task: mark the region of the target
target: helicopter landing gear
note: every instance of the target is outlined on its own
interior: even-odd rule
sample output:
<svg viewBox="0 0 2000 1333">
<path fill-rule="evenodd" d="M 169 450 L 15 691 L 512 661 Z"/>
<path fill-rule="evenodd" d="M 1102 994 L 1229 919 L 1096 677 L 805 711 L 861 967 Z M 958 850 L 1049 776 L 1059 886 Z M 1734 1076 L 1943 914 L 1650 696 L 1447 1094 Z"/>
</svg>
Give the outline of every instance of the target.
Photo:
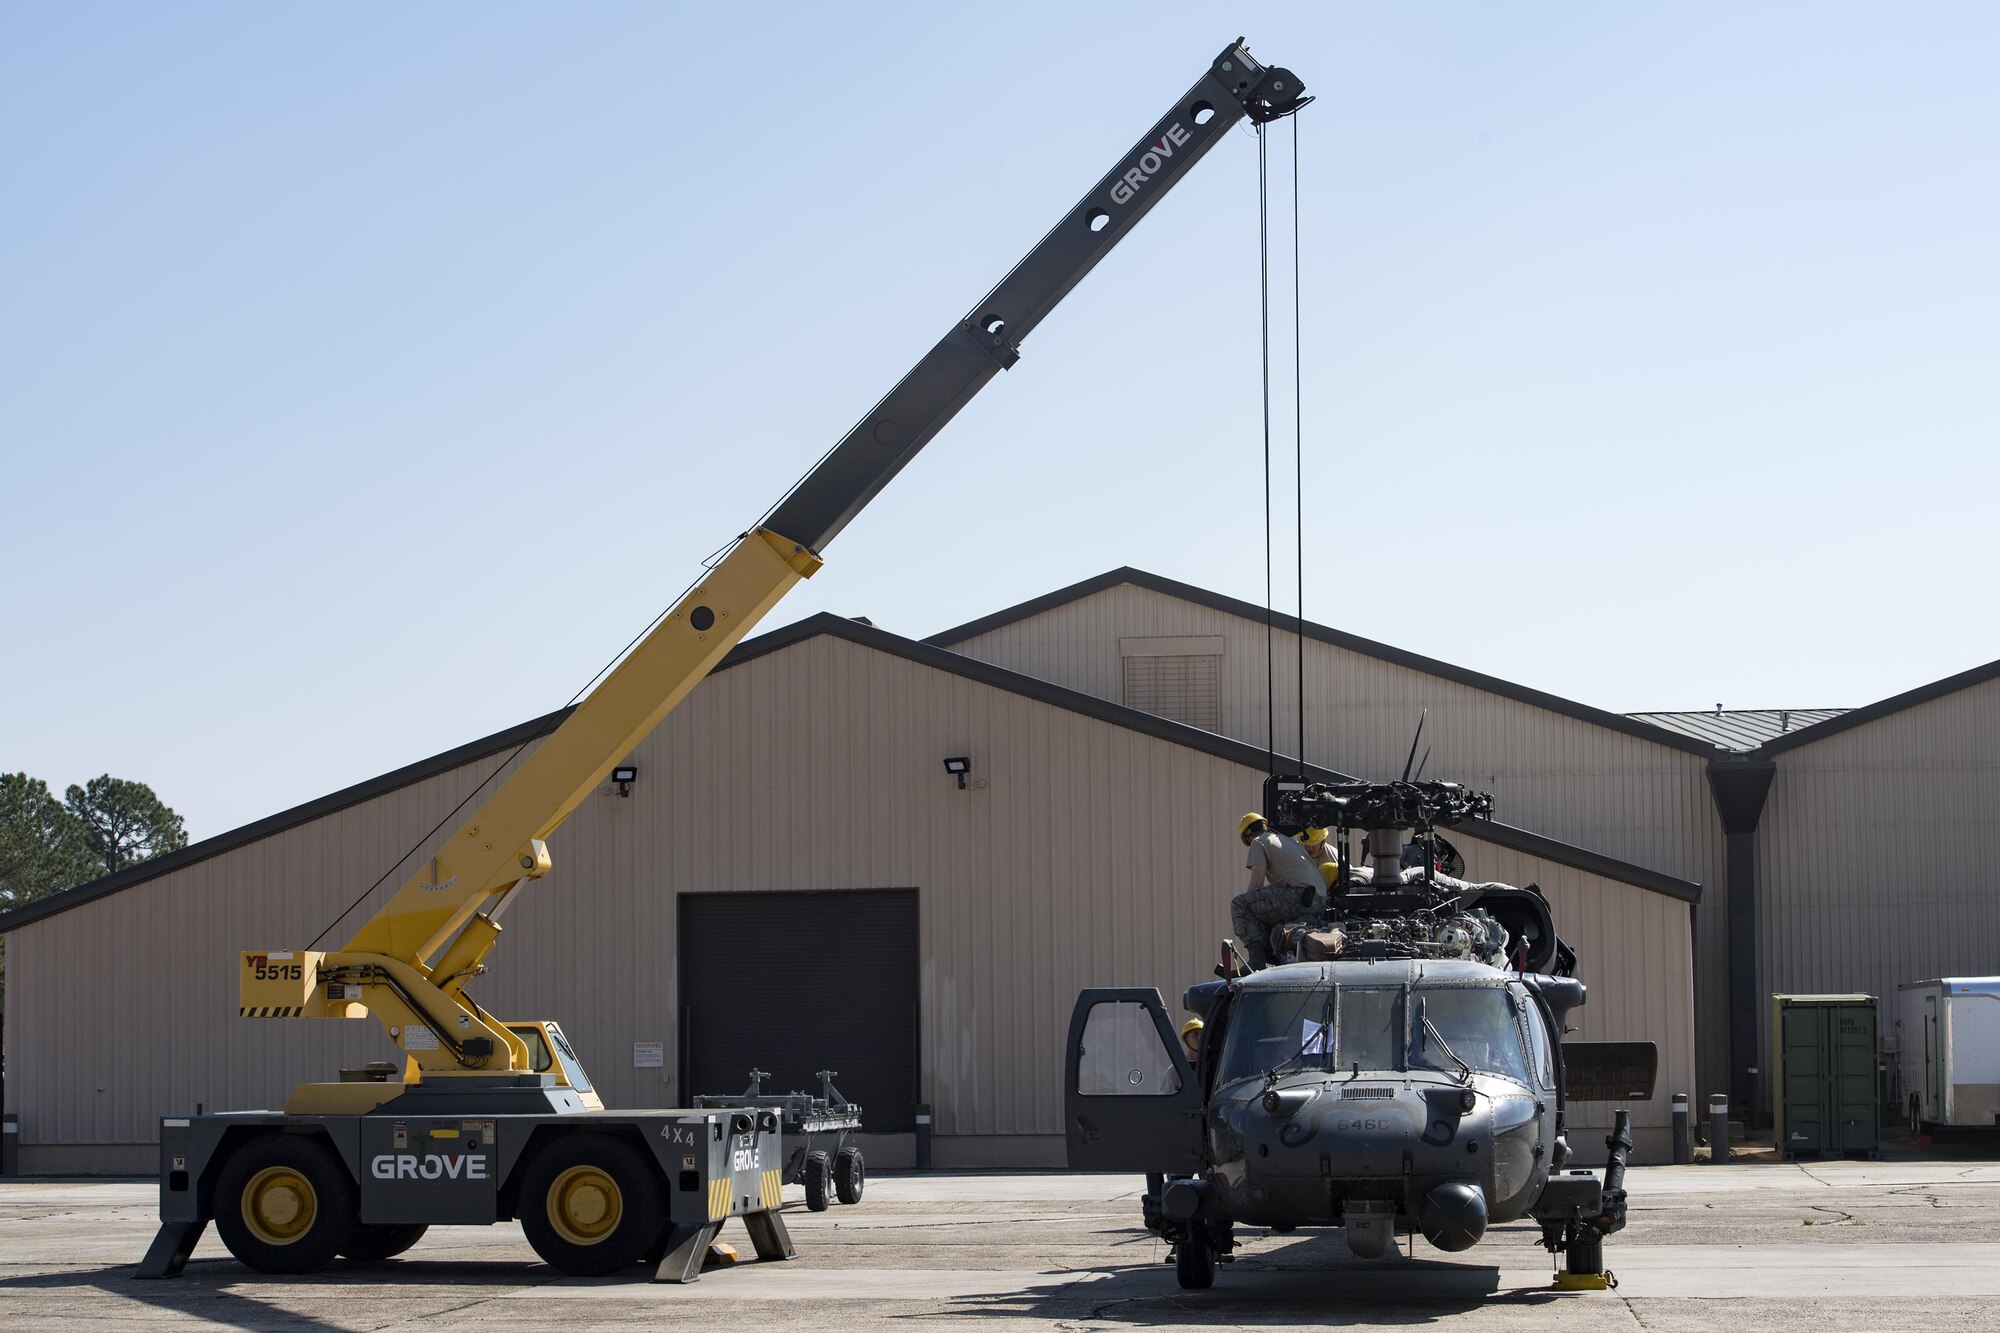
<svg viewBox="0 0 2000 1333">
<path fill-rule="evenodd" d="M 1203 1229 L 1197 1229 L 1180 1243 L 1176 1250 L 1176 1268 L 1178 1284 L 1183 1289 L 1199 1290 L 1211 1287 L 1217 1271 L 1216 1254 Z"/>
<path fill-rule="evenodd" d="M 1197 1220 L 1181 1223 L 1181 1234 L 1176 1237 L 1171 1257 L 1176 1266 L 1178 1284 L 1183 1289 L 1202 1290 L 1213 1286 L 1218 1264 L 1233 1262 L 1235 1246 L 1232 1223 L 1213 1224 Z"/>
<path fill-rule="evenodd" d="M 1595 1216 L 1573 1215 L 1566 1222 L 1544 1221 L 1543 1244 L 1553 1252 L 1562 1250 L 1565 1265 L 1554 1274 L 1554 1286 L 1559 1290 L 1614 1290 L 1618 1284 L 1615 1275 L 1605 1268 L 1603 1254 L 1605 1237 L 1623 1228 L 1626 1221 L 1626 1193 L 1623 1184 L 1626 1162 L 1632 1147 L 1627 1109 L 1616 1109 L 1612 1134 L 1605 1140 L 1609 1152 L 1599 1210 Z"/>
<path fill-rule="evenodd" d="M 1596 1290 L 1615 1289 L 1618 1284 L 1615 1275 L 1605 1268 L 1603 1257 L 1604 1235 L 1591 1225 L 1585 1224 L 1578 1227 L 1565 1249 L 1565 1266 L 1555 1274 L 1554 1283 L 1557 1290 Z"/>
</svg>

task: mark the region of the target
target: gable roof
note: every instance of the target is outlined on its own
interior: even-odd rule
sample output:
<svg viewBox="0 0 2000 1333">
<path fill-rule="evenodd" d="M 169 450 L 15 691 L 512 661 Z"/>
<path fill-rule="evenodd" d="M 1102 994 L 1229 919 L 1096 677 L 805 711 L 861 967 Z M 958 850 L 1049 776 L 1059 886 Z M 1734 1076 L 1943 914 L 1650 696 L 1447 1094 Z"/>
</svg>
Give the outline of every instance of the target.
<svg viewBox="0 0 2000 1333">
<path fill-rule="evenodd" d="M 1303 637 L 1670 748 L 1709 757 L 1715 755 L 1718 747 L 1688 734 L 1578 702 L 1276 611 L 1269 615 L 1273 627 Z M 1121 586 L 1134 586 L 1261 624 L 1267 616 L 1265 607 L 1131 567 L 1121 567 L 925 638 L 924 643 L 947 648 L 1051 610 Z"/>
<path fill-rule="evenodd" d="M 914 641 L 853 619 L 822 613 L 740 643 L 716 667 L 712 675 L 817 637 L 833 637 L 1261 771 L 1266 768 L 1266 752 L 1254 746 L 970 658 L 928 642 Z M 81 906 L 471 762 L 532 742 L 553 730 L 571 711 L 564 708 L 117 873 L 0 914 L 0 934 Z M 1481 820 L 1463 829 L 1470 837 L 1693 903 L 1700 901 L 1701 885 L 1510 825 Z M 1351 781 L 1347 775 L 1312 765 L 1291 767 L 1316 781 Z"/>
</svg>

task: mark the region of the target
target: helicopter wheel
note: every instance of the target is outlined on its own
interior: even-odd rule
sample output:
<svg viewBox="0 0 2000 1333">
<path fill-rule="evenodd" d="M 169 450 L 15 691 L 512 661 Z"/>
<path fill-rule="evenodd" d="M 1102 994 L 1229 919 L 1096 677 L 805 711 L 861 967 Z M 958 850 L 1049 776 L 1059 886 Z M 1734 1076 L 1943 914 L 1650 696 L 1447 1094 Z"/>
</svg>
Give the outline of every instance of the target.
<svg viewBox="0 0 2000 1333">
<path fill-rule="evenodd" d="M 1565 1258 L 1566 1271 L 1572 1276 L 1587 1275 L 1601 1275 L 1604 1271 L 1604 1236 L 1594 1228 L 1585 1227 L 1580 1229 L 1567 1246 Z"/>
<path fill-rule="evenodd" d="M 1197 1225 L 1192 1225 L 1188 1235 L 1178 1244 L 1176 1261 L 1178 1285 L 1184 1289 L 1207 1289 L 1213 1285 L 1217 1266 L 1216 1251 L 1205 1229 Z"/>
</svg>

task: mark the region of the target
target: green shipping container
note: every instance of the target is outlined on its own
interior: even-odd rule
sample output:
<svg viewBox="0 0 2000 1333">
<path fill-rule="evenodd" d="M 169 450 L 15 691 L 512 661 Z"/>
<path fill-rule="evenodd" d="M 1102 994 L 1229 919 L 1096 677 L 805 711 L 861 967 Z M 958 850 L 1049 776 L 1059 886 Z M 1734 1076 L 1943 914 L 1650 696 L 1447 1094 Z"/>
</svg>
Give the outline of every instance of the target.
<svg viewBox="0 0 2000 1333">
<path fill-rule="evenodd" d="M 1880 1116 L 1877 1067 L 1878 1037 L 1877 1000 L 1870 995 L 1774 995 L 1772 1020 L 1774 1111 L 1777 1144 L 1784 1157 L 1878 1155 L 1880 1144 Z"/>
</svg>

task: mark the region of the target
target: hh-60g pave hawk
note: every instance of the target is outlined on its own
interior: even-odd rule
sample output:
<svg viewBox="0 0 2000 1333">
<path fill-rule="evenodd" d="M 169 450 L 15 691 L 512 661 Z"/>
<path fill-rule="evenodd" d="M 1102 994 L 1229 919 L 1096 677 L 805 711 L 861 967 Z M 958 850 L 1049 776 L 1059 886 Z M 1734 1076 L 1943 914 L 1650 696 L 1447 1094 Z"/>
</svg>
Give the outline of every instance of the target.
<svg viewBox="0 0 2000 1333">
<path fill-rule="evenodd" d="M 1068 1161 L 1072 1169 L 1153 1172 L 1145 1224 L 1172 1242 L 1181 1286 L 1205 1289 L 1232 1255 L 1236 1222 L 1288 1231 L 1299 1226 L 1340 1226 L 1357 1257 L 1382 1257 L 1413 1231 L 1448 1253 L 1473 1247 L 1491 1224 L 1529 1217 L 1541 1223 L 1541 1244 L 1564 1259 L 1558 1286 L 1604 1287 L 1603 1238 L 1623 1227 L 1630 1113 L 1616 1110 L 1604 1177 L 1563 1169 L 1570 1156 L 1564 1116 L 1568 1101 L 1650 1097 L 1658 1054 L 1652 1042 L 1563 1042 L 1564 1018 L 1587 994 L 1538 888 L 1465 881 L 1462 859 L 1436 829 L 1492 813 L 1492 796 L 1440 781 L 1320 784 L 1275 777 L 1265 785 L 1271 826 L 1290 834 L 1312 825 L 1337 831 L 1338 868 L 1323 906 L 1271 931 L 1272 966 L 1246 975 L 1234 944 L 1225 945 L 1221 979 L 1188 987 L 1183 1003 L 1207 1024 L 1197 1060 L 1186 1060 L 1156 988 L 1091 988 L 1080 994 L 1070 1028 L 1065 1089 Z M 1354 864 L 1352 840 L 1359 832 L 1365 865 Z"/>
</svg>

